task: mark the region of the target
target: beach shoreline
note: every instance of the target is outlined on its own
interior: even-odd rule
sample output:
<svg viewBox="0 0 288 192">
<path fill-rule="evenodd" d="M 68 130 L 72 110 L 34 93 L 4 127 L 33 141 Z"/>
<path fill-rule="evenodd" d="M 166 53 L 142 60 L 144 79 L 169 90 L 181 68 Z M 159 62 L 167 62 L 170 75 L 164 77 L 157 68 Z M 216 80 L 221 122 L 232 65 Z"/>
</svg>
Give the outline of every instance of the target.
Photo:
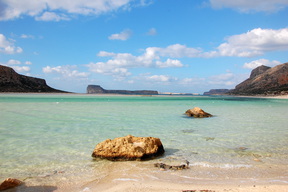
<svg viewBox="0 0 288 192">
<path fill-rule="evenodd" d="M 54 186 L 48 185 L 36 186 L 24 184 L 24 185 L 18 187 L 18 190 L 25 192 L 25 191 L 30 192 L 42 190 L 41 191 L 65 192 L 67 191 L 72 192 L 94 192 L 96 191 L 107 192 L 164 192 L 207 192 L 257 192 L 283 192 L 288 191 L 288 184 L 283 182 L 271 181 L 252 180 L 243 182 L 243 180 L 227 180 L 222 182 L 210 180 L 196 180 L 192 183 L 185 183 L 169 181 L 159 181 L 145 180 L 141 181 L 120 179 L 113 179 L 115 180 L 96 181 L 86 182 L 77 184 L 69 182 Z"/>
</svg>

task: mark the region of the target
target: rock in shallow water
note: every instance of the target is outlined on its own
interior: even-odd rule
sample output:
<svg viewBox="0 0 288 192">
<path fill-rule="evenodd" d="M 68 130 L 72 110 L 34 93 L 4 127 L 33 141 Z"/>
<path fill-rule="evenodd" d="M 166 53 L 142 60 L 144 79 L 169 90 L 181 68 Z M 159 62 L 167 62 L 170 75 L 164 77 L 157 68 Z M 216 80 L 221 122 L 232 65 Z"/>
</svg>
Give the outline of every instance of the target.
<svg viewBox="0 0 288 192">
<path fill-rule="evenodd" d="M 0 191 L 1 191 L 13 188 L 18 186 L 22 184 L 23 182 L 17 179 L 11 178 L 7 178 L 7 179 L 3 181 L 0 185 Z"/>
<path fill-rule="evenodd" d="M 165 151 L 163 146 L 159 138 L 149 137 L 135 137 L 131 135 L 127 135 L 129 136 L 116 138 L 112 140 L 108 139 L 96 145 L 91 157 L 106 159 L 114 161 L 137 160 L 144 160 L 153 158 L 162 155 Z"/>
<path fill-rule="evenodd" d="M 190 109 L 185 112 L 186 115 L 190 117 L 201 118 L 208 117 L 212 117 L 212 115 L 206 112 L 200 108 L 199 107 L 195 107 L 192 109 Z"/>
</svg>

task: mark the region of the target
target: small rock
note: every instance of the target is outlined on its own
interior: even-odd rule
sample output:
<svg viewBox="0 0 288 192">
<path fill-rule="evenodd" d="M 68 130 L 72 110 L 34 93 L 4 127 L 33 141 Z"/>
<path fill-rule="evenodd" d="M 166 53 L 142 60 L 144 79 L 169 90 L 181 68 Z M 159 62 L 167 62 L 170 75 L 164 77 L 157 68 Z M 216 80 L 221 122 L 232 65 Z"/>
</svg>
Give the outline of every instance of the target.
<svg viewBox="0 0 288 192">
<path fill-rule="evenodd" d="M 190 117 L 198 118 L 211 117 L 212 117 L 212 115 L 206 112 L 200 108 L 199 107 L 195 107 L 192 109 L 190 109 L 185 112 L 186 115 Z"/>
<path fill-rule="evenodd" d="M 0 185 L 0 191 L 6 190 L 12 188 L 16 187 L 22 184 L 23 182 L 17 179 L 11 178 L 7 178 L 7 179 L 3 181 Z"/>
<path fill-rule="evenodd" d="M 177 166 L 173 166 L 162 163 L 155 163 L 154 165 L 155 167 L 159 167 L 161 171 L 162 169 L 162 171 L 165 170 L 169 169 L 174 170 L 178 170 L 189 169 L 189 161 L 186 160 L 186 165 L 184 164 Z"/>
<path fill-rule="evenodd" d="M 205 137 L 206 141 L 212 140 L 216 139 L 213 137 Z"/>
</svg>

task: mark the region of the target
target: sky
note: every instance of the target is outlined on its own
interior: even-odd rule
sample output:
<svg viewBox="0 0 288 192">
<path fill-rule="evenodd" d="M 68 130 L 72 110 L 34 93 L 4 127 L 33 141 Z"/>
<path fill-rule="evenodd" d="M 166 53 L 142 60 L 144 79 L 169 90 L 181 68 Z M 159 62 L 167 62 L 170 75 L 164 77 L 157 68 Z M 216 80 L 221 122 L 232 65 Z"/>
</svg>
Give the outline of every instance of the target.
<svg viewBox="0 0 288 192">
<path fill-rule="evenodd" d="M 211 89 L 231 89 L 241 82 L 249 77 L 251 70 L 261 65 L 272 67 L 283 63 L 288 62 L 288 0 L 157 0 L 11 0 L 0 0 L 0 64 L 11 67 L 20 74 L 46 79 L 48 85 L 54 88 L 77 93 L 85 93 L 88 85 L 99 85 L 106 89 L 147 90 L 155 90 L 161 92 L 186 93 L 202 93 Z"/>
</svg>

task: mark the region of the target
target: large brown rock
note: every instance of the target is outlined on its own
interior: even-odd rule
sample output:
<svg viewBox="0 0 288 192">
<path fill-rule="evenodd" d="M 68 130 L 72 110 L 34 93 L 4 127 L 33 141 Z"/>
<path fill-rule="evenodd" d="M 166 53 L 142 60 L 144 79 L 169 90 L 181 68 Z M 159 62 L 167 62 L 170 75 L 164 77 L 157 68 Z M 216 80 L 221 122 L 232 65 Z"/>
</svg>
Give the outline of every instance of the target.
<svg viewBox="0 0 288 192">
<path fill-rule="evenodd" d="M 192 109 L 190 109 L 185 112 L 186 115 L 190 117 L 201 118 L 208 117 L 212 117 L 212 115 L 206 112 L 200 108 L 199 107 L 195 107 Z"/>
<path fill-rule="evenodd" d="M 18 186 L 22 184 L 23 182 L 17 179 L 11 178 L 7 178 L 7 179 L 3 181 L 0 185 L 0 191 L 1 191 L 13 188 Z"/>
<path fill-rule="evenodd" d="M 163 146 L 159 138 L 147 137 L 136 137 L 129 135 L 128 136 L 116 138 L 112 140 L 108 139 L 96 145 L 96 146 L 92 154 L 92 157 L 106 159 L 114 161 L 133 160 L 144 160 L 148 159 L 162 155 L 165 151 Z"/>
</svg>

